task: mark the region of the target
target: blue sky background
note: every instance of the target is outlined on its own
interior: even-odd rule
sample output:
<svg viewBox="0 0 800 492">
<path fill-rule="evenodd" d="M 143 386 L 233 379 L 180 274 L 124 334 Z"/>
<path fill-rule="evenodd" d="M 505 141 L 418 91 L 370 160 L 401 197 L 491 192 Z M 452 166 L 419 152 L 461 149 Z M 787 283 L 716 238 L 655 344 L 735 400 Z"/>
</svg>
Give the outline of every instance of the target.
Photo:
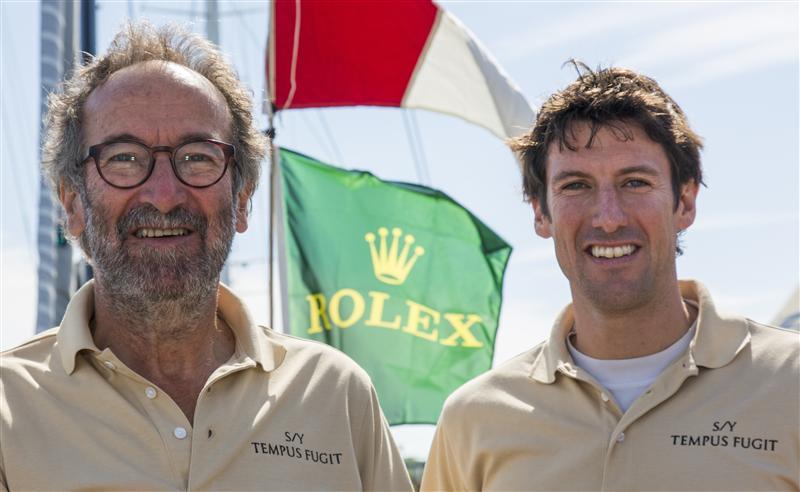
<svg viewBox="0 0 800 492">
<path fill-rule="evenodd" d="M 799 285 L 799 105 L 798 2 L 462 2 L 442 4 L 472 30 L 535 106 L 576 76 L 561 64 L 572 56 L 588 63 L 631 67 L 656 78 L 683 108 L 695 130 L 706 139 L 703 161 L 708 187 L 700 192 L 697 221 L 684 237 L 685 255 L 678 260 L 679 276 L 701 279 L 710 289 L 720 308 L 769 323 Z M 501 362 L 546 338 L 556 313 L 569 301 L 569 288 L 556 263 L 552 244 L 534 235 L 530 208 L 522 201 L 519 173 L 511 153 L 488 131 L 448 116 L 414 110 L 428 166 L 429 185 L 442 189 L 478 216 L 514 246 L 506 277 L 495 362 Z M 35 322 L 36 282 L 36 207 L 38 202 L 39 80 L 39 2 L 4 0 L 0 5 L 2 123 L 0 129 L 2 196 L 0 348 L 7 348 L 32 335 Z M 289 111 L 277 117 L 278 143 L 342 167 L 368 170 L 385 179 L 419 182 L 400 110 L 368 108 Z M 258 99 L 264 99 L 264 61 L 269 11 L 263 2 L 221 2 L 221 46 Z M 244 295 L 259 320 L 266 321 L 266 254 L 268 187 L 264 183 L 255 199 L 250 230 L 235 241 L 231 271 L 233 288 Z M 103 51 L 126 15 L 145 16 L 158 23 L 170 20 L 190 23 L 193 29 L 204 33 L 203 2 L 116 2 L 98 2 L 98 49 Z M 395 433 L 407 454 L 425 457 L 430 433 L 429 427 L 411 426 Z"/>
</svg>

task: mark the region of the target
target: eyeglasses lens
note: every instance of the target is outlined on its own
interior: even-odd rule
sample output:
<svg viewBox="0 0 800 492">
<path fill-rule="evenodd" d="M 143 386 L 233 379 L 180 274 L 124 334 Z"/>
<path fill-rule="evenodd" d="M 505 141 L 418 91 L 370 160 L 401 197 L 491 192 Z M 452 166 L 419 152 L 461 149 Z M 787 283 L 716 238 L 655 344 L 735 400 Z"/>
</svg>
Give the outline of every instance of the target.
<svg viewBox="0 0 800 492">
<path fill-rule="evenodd" d="M 175 167 L 180 178 L 187 183 L 194 186 L 206 186 L 218 180 L 225 170 L 225 155 L 222 149 L 214 143 L 202 141 L 198 142 L 191 142 L 181 146 L 175 152 Z"/>
<path fill-rule="evenodd" d="M 118 142 L 104 147 L 99 156 L 98 166 L 101 174 L 107 181 L 118 186 L 131 186 L 137 184 L 145 178 L 149 170 L 149 164 L 150 156 L 147 148 L 138 144 L 125 142 Z"/>
</svg>

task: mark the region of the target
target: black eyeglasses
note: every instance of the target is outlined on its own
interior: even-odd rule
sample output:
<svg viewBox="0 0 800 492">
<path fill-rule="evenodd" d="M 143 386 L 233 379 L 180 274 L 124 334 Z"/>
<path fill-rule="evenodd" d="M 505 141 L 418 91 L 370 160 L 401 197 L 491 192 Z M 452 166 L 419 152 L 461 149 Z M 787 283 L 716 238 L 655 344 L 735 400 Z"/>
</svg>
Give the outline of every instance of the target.
<svg viewBox="0 0 800 492">
<path fill-rule="evenodd" d="M 110 185 L 118 188 L 127 189 L 136 187 L 146 182 L 152 174 L 155 164 L 154 154 L 158 152 L 170 153 L 170 160 L 173 171 L 180 182 L 195 188 L 204 188 L 214 185 L 223 177 L 230 161 L 235 159 L 235 147 L 227 143 L 211 139 L 202 139 L 185 142 L 175 147 L 161 146 L 149 147 L 137 141 L 125 140 L 115 140 L 91 146 L 83 163 L 90 158 L 94 160 L 98 172 L 102 179 Z"/>
</svg>

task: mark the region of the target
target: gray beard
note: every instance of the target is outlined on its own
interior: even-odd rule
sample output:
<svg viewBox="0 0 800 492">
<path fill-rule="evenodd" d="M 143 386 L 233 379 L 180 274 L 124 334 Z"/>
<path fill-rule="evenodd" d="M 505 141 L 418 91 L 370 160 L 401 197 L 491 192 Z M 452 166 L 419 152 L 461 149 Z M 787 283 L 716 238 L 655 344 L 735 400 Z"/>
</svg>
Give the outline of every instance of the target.
<svg viewBox="0 0 800 492">
<path fill-rule="evenodd" d="M 88 214 L 86 227 L 80 238 L 81 245 L 93 264 L 98 285 L 109 302 L 113 314 L 131 327 L 141 327 L 144 331 L 151 327 L 158 327 L 158 331 L 176 338 L 187 333 L 186 327 L 196 325 L 208 311 L 202 308 L 212 302 L 215 306 L 220 272 L 230 252 L 235 229 L 236 198 L 228 209 L 224 209 L 211 220 L 182 208 L 177 208 L 164 215 L 149 203 L 136 207 L 120 218 L 114 231 L 109 230 L 106 210 L 100 203 L 92 204 L 87 197 L 81 196 Z M 137 227 L 174 228 L 182 225 L 191 227 L 200 237 L 202 246 L 199 254 L 175 248 L 167 251 L 141 250 L 134 255 L 126 246 L 130 231 Z M 217 232 L 216 239 L 210 245 L 208 241 L 209 230 Z"/>
</svg>

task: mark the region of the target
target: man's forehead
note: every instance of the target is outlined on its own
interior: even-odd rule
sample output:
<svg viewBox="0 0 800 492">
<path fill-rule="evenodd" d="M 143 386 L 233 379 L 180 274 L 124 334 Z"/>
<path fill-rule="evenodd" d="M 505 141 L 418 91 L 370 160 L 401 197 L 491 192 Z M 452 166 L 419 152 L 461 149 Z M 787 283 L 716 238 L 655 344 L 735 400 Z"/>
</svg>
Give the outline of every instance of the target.
<svg viewBox="0 0 800 492">
<path fill-rule="evenodd" d="M 669 161 L 663 146 L 649 137 L 641 125 L 635 122 L 618 121 L 595 125 L 586 121 L 577 121 L 564 130 L 564 140 L 556 139 L 549 144 L 546 161 L 546 171 L 549 182 L 556 178 L 552 165 L 556 161 L 563 172 L 565 163 L 569 163 L 568 167 L 579 167 L 588 162 L 597 163 L 596 158 L 607 159 L 599 162 L 604 165 L 599 167 L 618 170 L 630 168 L 631 161 L 638 165 L 661 167 L 658 161 Z"/>
<path fill-rule="evenodd" d="M 663 145 L 651 139 L 643 127 L 635 121 L 617 120 L 599 123 L 595 123 L 585 120 L 578 120 L 569 124 L 563 131 L 563 138 L 556 137 L 547 145 L 547 159 L 557 154 L 581 153 L 590 150 L 602 150 L 604 146 L 613 143 L 640 142 L 648 145 L 660 147 L 664 151 Z"/>
<path fill-rule="evenodd" d="M 87 106 L 91 106 L 109 96 L 115 99 L 119 97 L 143 96 L 145 97 L 157 94 L 167 90 L 189 91 L 204 95 L 211 100 L 227 106 L 226 100 L 219 90 L 205 77 L 187 67 L 168 61 L 153 60 L 135 64 L 121 69 L 111 74 L 108 79 L 91 93 L 87 101 Z"/>
<path fill-rule="evenodd" d="M 168 141 L 180 140 L 184 134 L 207 134 L 219 139 L 229 139 L 233 119 L 227 101 L 220 91 L 202 75 L 186 67 L 174 63 L 161 61 L 148 61 L 117 70 L 101 85 L 90 94 L 84 107 L 84 142 L 104 141 L 119 133 L 136 134 L 142 141 L 157 141 L 159 131 L 165 132 L 163 136 Z"/>
</svg>

